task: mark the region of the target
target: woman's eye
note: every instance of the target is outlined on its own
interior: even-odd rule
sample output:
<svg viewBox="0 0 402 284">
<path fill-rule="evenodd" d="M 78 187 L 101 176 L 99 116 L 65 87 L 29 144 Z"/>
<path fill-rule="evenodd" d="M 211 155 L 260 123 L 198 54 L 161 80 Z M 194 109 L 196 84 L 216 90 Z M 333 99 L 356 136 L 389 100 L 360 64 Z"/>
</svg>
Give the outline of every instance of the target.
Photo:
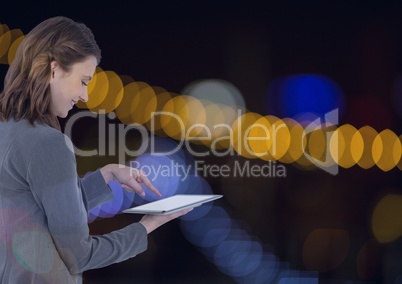
<svg viewBox="0 0 402 284">
<path fill-rule="evenodd" d="M 82 82 L 83 87 L 84 86 L 88 86 L 88 84 L 83 81 Z"/>
</svg>

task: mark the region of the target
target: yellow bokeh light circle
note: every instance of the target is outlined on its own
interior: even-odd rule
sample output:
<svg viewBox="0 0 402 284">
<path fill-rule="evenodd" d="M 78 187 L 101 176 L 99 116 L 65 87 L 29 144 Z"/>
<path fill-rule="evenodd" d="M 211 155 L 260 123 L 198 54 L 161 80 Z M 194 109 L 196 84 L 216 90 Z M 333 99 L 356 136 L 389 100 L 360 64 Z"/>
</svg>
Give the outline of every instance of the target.
<svg viewBox="0 0 402 284">
<path fill-rule="evenodd" d="M 161 117 L 163 108 L 168 101 L 173 97 L 173 93 L 168 92 L 167 90 L 161 87 L 155 86 L 153 88 L 155 92 L 156 96 L 155 98 L 156 100 L 156 106 L 155 113 L 150 117 L 152 118 L 145 123 L 146 127 L 153 133 L 157 135 L 164 136 L 166 135 L 161 125 Z"/>
<path fill-rule="evenodd" d="M 186 102 L 183 96 L 176 96 L 169 100 L 164 106 L 162 110 L 163 114 L 161 114 L 161 125 L 165 133 L 172 138 L 178 140 L 183 140 L 185 136 L 185 125 L 182 118 L 178 114 L 178 113 L 185 117 L 187 111 Z"/>
<path fill-rule="evenodd" d="M 12 36 L 11 32 L 8 27 L 7 25 L 2 25 L 2 29 L 3 31 L 1 35 L 0 36 L 0 63 L 4 64 L 8 64 L 8 60 L 6 56 L 8 51 L 11 44 Z"/>
<path fill-rule="evenodd" d="M 182 122 L 184 126 L 184 139 L 194 142 L 194 141 L 198 142 L 200 137 L 199 136 L 204 137 L 205 132 L 208 131 L 205 126 L 206 118 L 206 112 L 203 103 L 198 99 L 191 96 L 186 96 L 182 95 L 180 102 L 183 102 L 185 104 L 182 106 L 178 106 L 176 113 Z"/>
<path fill-rule="evenodd" d="M 315 161 L 325 161 L 326 148 L 327 144 L 326 139 L 326 133 L 323 129 L 319 128 L 317 128 L 309 133 L 309 135 L 307 135 L 307 145 L 308 155 Z"/>
<path fill-rule="evenodd" d="M 371 224 L 373 233 L 378 242 L 385 243 L 393 241 L 399 238 L 402 234 L 402 218 L 399 217 L 402 215 L 402 195 L 392 194 L 388 194 L 381 199 L 377 204 L 374 209 L 372 216 Z"/>
<path fill-rule="evenodd" d="M 402 169 L 402 158 L 400 158 L 398 163 L 397 166 L 401 171 Z M 399 136 L 399 142 L 401 146 L 402 144 L 402 135 Z"/>
<path fill-rule="evenodd" d="M 292 163 L 298 160 L 303 154 L 305 150 L 306 144 L 306 137 L 304 134 L 304 129 L 296 120 L 289 118 L 285 118 L 281 120 L 286 124 L 286 125 L 289 130 L 289 136 L 290 142 L 287 150 L 283 156 L 279 158 L 279 161 L 285 163 Z"/>
<path fill-rule="evenodd" d="M 349 124 L 346 124 L 339 127 L 334 133 L 331 138 L 330 143 L 330 149 L 331 155 L 335 162 L 340 166 L 344 168 L 350 168 L 358 162 L 362 156 L 364 147 L 364 141 L 360 132 L 356 128 Z"/>
<path fill-rule="evenodd" d="M 250 126 L 254 124 L 256 121 L 262 117 L 260 114 L 252 112 L 247 112 L 237 117 L 237 118 L 232 125 L 233 135 L 233 139 L 231 142 L 233 148 L 237 153 L 246 158 L 257 158 L 257 157 L 250 148 L 248 144 L 247 138 L 248 132 L 246 136 L 246 131 L 249 131 Z"/>
<path fill-rule="evenodd" d="M 10 65 L 13 61 L 16 55 L 17 51 L 18 48 L 25 37 L 26 36 L 22 35 L 13 42 L 10 47 L 8 53 L 8 62 Z"/>
<path fill-rule="evenodd" d="M 298 161 L 299 164 L 304 164 L 305 166 L 315 168 L 330 169 L 336 164 L 330 152 L 330 142 L 334 134 L 335 134 L 334 125 L 322 124 L 314 124 L 314 128 L 311 128 L 312 124 L 311 123 L 305 131 L 307 142 L 307 147 L 305 152 L 303 156 Z"/>
<path fill-rule="evenodd" d="M 124 95 L 120 103 L 115 110 L 116 114 L 120 121 L 127 125 L 132 124 L 144 124 L 150 120 L 156 109 L 157 103 L 156 95 L 154 89 L 148 84 L 144 82 L 132 82 L 125 86 L 124 87 Z"/>
<path fill-rule="evenodd" d="M 105 71 L 103 72 L 107 77 L 108 87 L 108 91 L 105 98 L 99 104 L 92 108 L 90 103 L 88 106 L 92 112 L 97 112 L 108 113 L 116 109 L 121 102 L 124 94 L 123 84 L 119 76 L 115 72 L 111 71 Z M 97 84 L 95 83 L 91 84 L 91 88 L 90 93 L 91 93 L 91 97 L 96 96 L 96 90 L 93 86 Z M 102 78 L 102 76 L 98 74 L 96 81 L 99 82 L 99 78 Z"/>
<path fill-rule="evenodd" d="M 385 129 L 377 135 L 373 142 L 372 149 L 373 160 L 380 169 L 384 171 L 388 171 L 395 167 L 398 163 L 400 159 L 401 155 L 401 143 L 398 136 L 395 133 L 388 129 Z"/>
<path fill-rule="evenodd" d="M 109 90 L 109 82 L 108 73 L 104 71 L 99 67 L 97 67 L 97 71 L 94 75 L 92 80 L 91 81 L 88 85 L 88 101 L 86 102 L 86 106 L 89 110 L 93 110 L 95 113 L 97 109 L 106 98 Z"/>
<path fill-rule="evenodd" d="M 88 98 L 89 101 L 90 94 L 91 94 L 93 90 L 95 85 L 96 85 L 96 81 L 97 77 L 96 74 L 100 72 L 103 72 L 102 67 L 101 69 L 98 65 L 95 70 L 94 75 L 92 78 L 92 79 L 88 84 L 87 90 Z M 82 101 L 78 101 L 76 105 L 78 108 L 83 109 L 87 109 L 87 103 Z"/>
<path fill-rule="evenodd" d="M 148 84 L 144 82 L 136 82 L 132 84 L 137 84 L 138 90 L 134 95 L 130 109 L 131 113 L 131 123 L 144 124 L 151 119 L 151 117 L 155 111 L 157 104 L 156 95 L 154 89 Z"/>
<path fill-rule="evenodd" d="M 363 145 L 364 145 L 362 154 L 360 158 L 357 162 L 357 163 L 360 167 L 364 169 L 368 169 L 375 165 L 375 161 L 373 160 L 372 149 L 373 144 L 374 140 L 378 134 L 378 132 L 373 128 L 369 126 L 364 126 L 359 129 L 359 132 L 363 140 Z"/>
<path fill-rule="evenodd" d="M 221 124 L 216 124 L 217 127 L 218 125 L 221 131 L 220 135 L 221 136 L 217 139 L 215 141 L 216 148 L 228 149 L 231 145 L 231 141 L 233 140 L 233 131 L 232 126 L 237 117 L 240 112 L 235 107 L 222 105 L 220 114 L 221 113 L 222 117 Z"/>
<path fill-rule="evenodd" d="M 139 87 L 137 83 L 138 82 L 132 82 L 124 86 L 123 98 L 122 99 L 120 103 L 115 110 L 115 112 L 119 120 L 124 124 L 128 125 L 132 123 L 131 113 L 132 111 L 132 105 L 134 101 L 136 95 L 139 91 Z"/>
<path fill-rule="evenodd" d="M 251 152 L 256 156 L 263 159 L 268 159 L 270 156 L 269 150 L 272 144 L 272 138 L 273 140 L 271 129 L 271 124 L 267 117 L 261 117 L 254 122 L 245 132 L 246 138 L 248 143 L 246 144 L 247 150 Z"/>
<path fill-rule="evenodd" d="M 274 118 L 273 116 L 272 120 L 270 131 L 272 138 L 271 144 L 269 150 L 269 157 L 264 156 L 261 158 L 270 160 L 275 159 L 273 160 L 278 160 L 285 155 L 289 148 L 290 144 L 291 137 L 290 135 L 290 131 L 287 125 L 283 120 Z"/>
<path fill-rule="evenodd" d="M 19 29 L 12 29 L 14 30 L 9 30 L 0 36 L 0 63 L 5 64 L 9 64 L 11 63 L 10 59 L 14 59 L 16 52 L 17 49 L 24 37 L 23 32 Z M 8 28 L 6 25 L 5 29 Z"/>
</svg>

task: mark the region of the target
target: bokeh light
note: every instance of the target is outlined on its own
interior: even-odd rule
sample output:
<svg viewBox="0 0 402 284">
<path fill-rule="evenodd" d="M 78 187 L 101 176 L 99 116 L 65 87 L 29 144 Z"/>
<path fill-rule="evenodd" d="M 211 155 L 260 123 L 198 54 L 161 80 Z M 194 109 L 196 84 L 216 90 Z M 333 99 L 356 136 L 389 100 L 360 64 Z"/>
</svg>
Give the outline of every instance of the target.
<svg viewBox="0 0 402 284">
<path fill-rule="evenodd" d="M 187 177 L 188 179 L 188 185 L 192 185 L 185 188 L 181 188 L 185 185 L 180 186 L 180 192 L 188 194 L 204 194 L 206 195 L 213 194 L 211 187 L 207 181 L 202 177 L 198 175 L 191 175 Z M 190 212 L 178 218 L 182 219 L 180 220 L 191 221 L 196 220 L 203 217 L 209 212 L 213 205 L 212 201 L 205 203 L 200 206 L 196 207 Z"/>
<path fill-rule="evenodd" d="M 355 128 L 351 125 L 345 124 L 336 129 L 331 138 L 330 143 L 330 148 L 332 159 L 342 167 L 346 168 L 350 168 L 358 162 L 362 156 L 364 149 L 364 141 L 360 132 Z"/>
<path fill-rule="evenodd" d="M 117 107 L 115 111 L 117 116 L 121 122 L 127 125 L 134 124 L 144 124 L 150 120 L 153 112 L 155 112 L 157 105 L 156 95 L 154 89 L 148 84 L 144 82 L 132 82 L 124 86 L 124 95 L 120 103 Z"/>
<path fill-rule="evenodd" d="M 155 113 L 151 118 L 151 119 L 146 122 L 145 125 L 150 131 L 156 135 L 161 136 L 166 136 L 166 134 L 163 130 L 161 124 L 161 116 L 160 112 L 162 112 L 164 105 L 173 97 L 174 93 L 169 92 L 163 88 L 161 87 L 154 86 L 153 88 L 156 95 L 155 100 L 156 98 L 156 104 Z"/>
<path fill-rule="evenodd" d="M 336 229 L 314 229 L 308 236 L 304 242 L 302 252 L 303 258 L 303 262 L 306 268 L 310 270 L 324 272 L 332 270 L 344 262 L 349 252 L 350 243 L 349 234 L 346 230 Z"/>
<path fill-rule="evenodd" d="M 272 132 L 270 132 L 271 127 L 271 123 L 268 117 L 261 117 L 254 122 L 247 130 L 245 133 L 245 139 L 248 141 L 245 144 L 246 150 L 256 156 L 265 160 L 266 159 L 273 159 L 269 152 L 274 138 Z"/>
<path fill-rule="evenodd" d="M 207 114 L 201 101 L 197 99 L 190 96 L 181 96 L 177 96 L 166 104 L 172 103 L 175 115 L 177 115 L 177 118 L 168 117 L 167 121 L 165 115 L 163 121 L 164 128 L 172 134 L 172 137 L 176 137 L 172 130 L 174 123 L 171 122 L 175 119 L 179 120 L 178 123 L 183 126 L 183 129 L 177 129 L 182 131 L 180 136 L 187 140 L 193 141 L 193 138 L 197 140 L 197 136 L 205 137 L 208 133 L 204 133 L 205 128 L 199 126 L 207 126 L 206 121 Z"/>
<path fill-rule="evenodd" d="M 0 63 L 5 64 L 11 64 L 10 58 L 12 60 L 13 60 L 16 53 L 16 51 L 21 42 L 24 37 L 24 36 L 21 30 L 19 29 L 8 30 L 8 28 L 8 27 L 3 25 L 4 29 L 7 30 L 7 31 L 0 35 Z"/>
<path fill-rule="evenodd" d="M 54 245 L 50 237 L 40 230 L 33 230 L 25 231 L 15 232 L 12 239 L 12 247 L 15 259 L 17 260 L 19 264 L 27 270 L 34 273 L 42 274 L 50 272 L 53 266 L 55 255 Z M 25 241 L 34 239 L 37 246 L 35 249 L 39 250 L 44 258 L 39 261 L 37 259 L 37 255 L 32 253 L 32 246 L 28 245 Z"/>
<path fill-rule="evenodd" d="M 92 222 L 99 217 L 104 218 L 109 218 L 114 216 L 122 212 L 122 211 L 131 207 L 135 198 L 135 193 L 125 190 L 118 182 L 114 181 L 110 181 L 108 184 L 112 191 L 113 199 L 105 203 L 104 203 L 88 212 L 88 222 Z"/>
<path fill-rule="evenodd" d="M 360 279 L 367 280 L 371 280 L 378 279 L 378 276 L 381 275 L 381 268 L 382 270 L 381 260 L 382 256 L 381 255 L 380 245 L 375 239 L 370 239 L 363 244 L 358 253 L 357 258 L 356 266 L 358 275 Z"/>
<path fill-rule="evenodd" d="M 124 94 L 122 100 L 115 110 L 115 112 L 119 120 L 124 124 L 128 125 L 132 123 L 131 114 L 133 110 L 132 108 L 132 104 L 136 94 L 139 92 L 138 84 L 135 82 L 130 82 L 130 83 L 124 86 L 124 90 L 123 92 Z"/>
<path fill-rule="evenodd" d="M 164 198 L 169 197 L 175 195 L 179 186 L 179 182 L 185 178 L 184 173 L 185 167 L 183 170 L 180 166 L 186 167 L 183 161 L 177 163 L 167 156 L 147 154 L 142 154 L 134 160 L 135 161 L 130 162 L 130 166 L 137 169 L 143 170 L 145 174 L 152 184 L 157 188 Z M 147 194 L 143 198 L 147 201 L 154 201 L 161 198 L 157 196 L 148 189 L 146 185 L 142 185 Z"/>
<path fill-rule="evenodd" d="M 300 74 L 291 76 L 278 78 L 272 81 L 269 86 L 266 101 L 268 113 L 281 117 L 289 117 L 299 121 L 297 117 L 305 113 L 312 113 L 324 119 L 325 114 L 337 108 L 341 117 L 344 111 L 344 96 L 342 91 L 338 85 L 331 79 L 322 75 L 314 74 Z"/>
<path fill-rule="evenodd" d="M 180 110 L 182 116 L 189 116 L 188 110 L 186 106 L 186 96 L 175 96 L 167 102 L 164 106 L 162 110 L 163 114 L 160 117 L 161 125 L 165 133 L 170 137 L 176 140 L 184 140 L 185 136 L 185 125 L 182 118 L 177 114 Z"/>
<path fill-rule="evenodd" d="M 8 61 L 10 65 L 13 61 L 16 55 L 17 51 L 18 48 L 25 37 L 26 36 L 22 35 L 21 36 L 14 40 L 10 46 L 8 53 Z"/>
<path fill-rule="evenodd" d="M 186 151 L 174 140 L 167 137 L 160 137 L 152 136 L 148 141 L 143 154 L 140 155 L 129 163 L 130 166 L 137 169 L 143 170 L 151 182 L 161 193 L 164 199 L 175 194 L 187 193 L 192 182 L 194 187 L 194 191 L 206 192 L 209 190 L 201 180 L 193 177 L 195 173 L 193 157 Z M 142 187 L 147 193 L 145 197 L 138 196 L 134 202 L 137 205 L 161 199 L 153 193 L 143 184 Z"/>
<path fill-rule="evenodd" d="M 385 129 L 377 135 L 373 142 L 372 149 L 373 160 L 380 169 L 384 171 L 388 171 L 394 168 L 398 164 L 401 157 L 401 143 L 399 137 L 395 133 L 388 129 Z"/>
<path fill-rule="evenodd" d="M 108 94 L 109 90 L 109 82 L 108 73 L 104 71 L 99 67 L 96 67 L 96 70 L 92 80 L 91 81 L 88 85 L 88 100 L 86 103 L 86 107 L 96 113 L 97 109 L 106 98 Z"/>
<path fill-rule="evenodd" d="M 291 138 L 290 134 L 290 130 L 284 120 L 278 119 L 276 119 L 272 124 L 271 122 L 270 132 L 272 136 L 272 141 L 271 146 L 269 150 L 270 156 L 275 160 L 280 160 L 288 151 L 290 146 Z"/>
<path fill-rule="evenodd" d="M 213 247 L 218 245 L 226 239 L 229 234 L 230 230 L 232 226 L 232 222 L 227 212 L 222 208 L 218 206 L 213 206 L 206 215 L 202 218 L 198 219 L 194 221 L 189 221 L 181 220 L 181 227 L 183 234 L 189 242 L 201 248 L 206 248 Z"/>
<path fill-rule="evenodd" d="M 362 155 L 358 161 L 357 162 L 357 163 L 360 167 L 364 169 L 368 169 L 375 165 L 375 161 L 373 160 L 372 149 L 374 140 L 377 136 L 378 135 L 377 131 L 373 128 L 369 126 L 364 126 L 359 129 L 359 133 L 360 133 L 363 140 L 363 150 Z"/>
<path fill-rule="evenodd" d="M 295 271 L 291 271 L 290 274 L 292 275 L 287 276 L 286 274 L 290 273 L 289 272 L 285 272 L 283 276 L 281 275 L 277 283 L 280 284 L 317 284 L 319 283 L 319 279 L 317 275 L 313 275 L 309 276 L 310 275 L 304 276 L 299 275 L 302 274 L 299 272 L 295 273 Z M 346 283 L 350 284 L 352 283 L 348 282 Z"/>
<path fill-rule="evenodd" d="M 247 275 L 239 277 L 235 277 L 237 282 L 243 284 L 253 283 L 254 284 L 259 284 L 274 283 L 274 279 L 275 279 L 279 271 L 279 264 L 278 257 L 271 253 L 264 253 L 262 257 L 261 261 L 258 267 L 251 273 Z"/>
<path fill-rule="evenodd" d="M 89 106 L 88 107 L 91 111 L 97 113 L 101 111 L 104 113 L 108 113 L 116 109 L 121 102 L 124 94 L 123 84 L 119 76 L 115 72 L 111 71 L 104 71 L 103 73 L 107 76 L 108 88 L 106 88 L 106 82 L 102 82 L 102 80 L 105 80 L 105 77 L 98 73 L 96 73 L 98 78 L 94 83 L 95 86 L 102 86 L 107 89 L 107 93 L 105 98 L 100 103 L 93 107 Z M 91 88 L 90 92 L 93 96 L 97 96 L 98 88 Z"/>
<path fill-rule="evenodd" d="M 139 90 L 134 96 L 132 101 L 133 105 L 131 107 L 131 113 L 132 123 L 144 124 L 150 120 L 153 112 L 155 112 L 157 104 L 156 95 L 154 89 L 148 84 L 144 82 L 137 82 L 131 84 L 137 84 Z"/>
<path fill-rule="evenodd" d="M 395 240 L 402 235 L 402 220 L 400 217 L 402 214 L 402 195 L 392 194 L 387 194 L 377 203 L 374 209 L 371 220 L 372 231 L 377 241 L 381 243 L 387 243 Z"/>
<path fill-rule="evenodd" d="M 199 136 L 204 138 L 200 142 L 206 146 L 211 147 L 215 149 L 220 149 L 222 145 L 217 143 L 223 140 L 219 138 L 223 136 L 225 137 L 229 137 L 229 129 L 233 121 L 226 123 L 225 118 L 226 120 L 225 114 L 223 110 L 225 106 L 224 105 L 205 100 L 203 100 L 204 110 L 200 110 L 205 112 L 205 120 L 203 124 L 205 127 Z M 227 127 L 222 127 L 224 125 Z"/>
<path fill-rule="evenodd" d="M 218 136 L 214 141 L 215 143 L 211 146 L 217 149 L 221 148 L 226 149 L 231 147 L 231 142 L 233 139 L 233 130 L 231 127 L 241 111 L 235 107 L 222 105 L 220 113 L 219 121 L 215 121 L 216 128 L 220 131 L 217 135 Z"/>
<path fill-rule="evenodd" d="M 7 55 L 9 48 L 10 47 L 12 38 L 11 33 L 7 25 L 1 25 L 2 29 L 2 33 L 0 33 L 0 63 L 4 64 L 8 64 L 9 63 L 8 60 Z"/>
<path fill-rule="evenodd" d="M 244 276 L 250 274 L 258 267 L 261 262 L 263 256 L 262 247 L 258 242 L 250 240 L 245 233 L 242 238 L 229 239 L 225 240 L 219 244 L 215 250 L 214 257 L 214 262 L 217 267 L 226 274 L 230 275 L 234 277 Z"/>
<path fill-rule="evenodd" d="M 205 80 L 200 80 L 190 83 L 182 89 L 181 93 L 185 95 L 190 95 L 200 100 L 205 100 L 213 102 L 219 104 L 235 107 L 238 109 L 245 110 L 245 102 L 243 97 L 241 93 L 236 86 L 229 82 L 221 79 L 207 79 Z"/>
<path fill-rule="evenodd" d="M 288 150 L 279 160 L 280 162 L 287 163 L 292 163 L 298 160 L 303 154 L 307 145 L 307 139 L 305 134 L 304 129 L 297 121 L 290 118 L 284 118 L 283 120 L 289 130 L 290 140 Z"/>
<path fill-rule="evenodd" d="M 319 128 L 309 133 L 307 137 L 307 145 L 308 155 L 316 161 L 325 161 L 325 157 L 327 148 L 327 144 L 326 133 L 323 129 Z"/>
<path fill-rule="evenodd" d="M 402 159 L 401 157 L 397 165 L 397 167 L 400 169 L 398 170 L 402 170 Z M 400 135 L 399 138 L 399 142 L 402 146 L 402 135 Z"/>
<path fill-rule="evenodd" d="M 249 158 L 257 158 L 257 157 L 250 148 L 248 144 L 247 137 L 250 130 L 251 132 L 251 127 L 256 121 L 262 117 L 260 114 L 252 112 L 247 112 L 237 117 L 238 118 L 232 123 L 233 135 L 232 146 L 238 154 L 244 157 Z"/>
</svg>

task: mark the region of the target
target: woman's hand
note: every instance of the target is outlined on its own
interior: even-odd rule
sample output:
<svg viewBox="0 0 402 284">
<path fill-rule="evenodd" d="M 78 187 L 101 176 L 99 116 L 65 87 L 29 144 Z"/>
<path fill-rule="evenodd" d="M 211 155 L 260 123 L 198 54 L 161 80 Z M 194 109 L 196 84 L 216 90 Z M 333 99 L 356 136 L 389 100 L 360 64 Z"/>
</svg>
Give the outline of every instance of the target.
<svg viewBox="0 0 402 284">
<path fill-rule="evenodd" d="M 123 188 L 124 188 L 128 191 L 135 192 L 142 196 L 146 195 L 141 185 L 143 183 L 153 192 L 160 197 L 162 196 L 158 190 L 153 186 L 147 177 L 144 172 L 137 169 L 116 164 L 110 164 L 100 169 L 100 171 L 105 180 L 106 184 L 113 180 L 119 182 Z M 146 228 L 148 234 L 164 224 L 183 215 L 184 215 L 194 209 L 190 208 L 174 213 L 166 215 L 144 215 L 139 222 Z"/>
<path fill-rule="evenodd" d="M 146 229 L 148 234 L 164 224 L 174 219 L 186 214 L 192 210 L 194 209 L 192 208 L 188 209 L 186 209 L 178 212 L 166 215 L 144 215 L 140 221 L 138 222 L 141 223 Z"/>
<path fill-rule="evenodd" d="M 145 196 L 145 193 L 141 185 L 142 183 L 146 185 L 150 190 L 160 197 L 162 196 L 158 190 L 153 186 L 147 177 L 144 171 L 139 170 L 134 168 L 116 164 L 110 164 L 100 169 L 100 171 L 105 180 L 106 184 L 113 180 L 119 182 L 124 189 L 131 192 L 135 192 L 141 196 Z"/>
</svg>

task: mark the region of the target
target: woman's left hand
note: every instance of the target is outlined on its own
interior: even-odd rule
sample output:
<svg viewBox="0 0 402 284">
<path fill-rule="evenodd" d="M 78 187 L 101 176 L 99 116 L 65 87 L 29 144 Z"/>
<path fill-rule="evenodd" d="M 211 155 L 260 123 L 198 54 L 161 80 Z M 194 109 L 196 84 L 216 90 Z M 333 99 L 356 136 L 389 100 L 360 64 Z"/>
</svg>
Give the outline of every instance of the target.
<svg viewBox="0 0 402 284">
<path fill-rule="evenodd" d="M 158 190 L 153 186 L 147 177 L 144 171 L 139 170 L 135 168 L 129 167 L 122 165 L 114 164 L 110 164 L 100 169 L 100 170 L 104 178 L 106 183 L 110 182 L 112 180 L 119 182 L 124 189 L 131 192 L 135 192 L 141 196 L 145 196 L 145 193 L 141 185 L 142 183 L 146 185 L 150 190 L 160 197 L 162 196 Z"/>
</svg>

